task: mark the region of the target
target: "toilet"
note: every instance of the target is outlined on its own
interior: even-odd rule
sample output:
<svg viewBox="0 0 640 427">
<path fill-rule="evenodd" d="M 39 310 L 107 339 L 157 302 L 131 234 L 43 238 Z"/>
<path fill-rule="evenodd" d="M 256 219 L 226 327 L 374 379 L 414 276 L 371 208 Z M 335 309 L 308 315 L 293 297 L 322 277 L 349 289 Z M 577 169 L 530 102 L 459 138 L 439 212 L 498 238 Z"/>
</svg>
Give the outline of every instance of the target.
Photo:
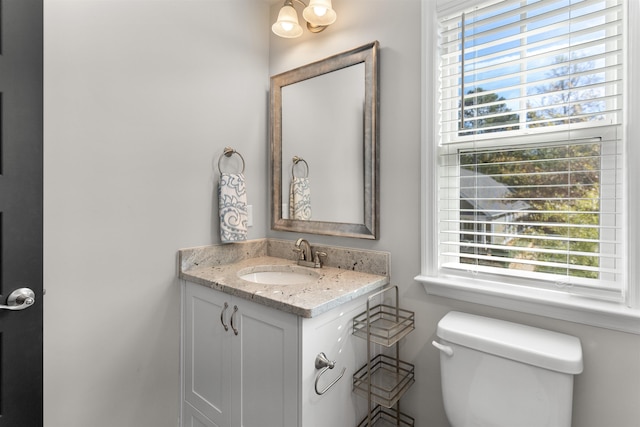
<svg viewBox="0 0 640 427">
<path fill-rule="evenodd" d="M 446 415 L 452 427 L 570 427 L 572 415 L 573 377 L 583 371 L 582 351 L 579 339 L 569 335 L 490 318 L 454 311 L 447 314 L 439 322 L 437 328 L 438 341 L 433 341 L 433 345 L 440 350 L 441 376 L 443 399 Z"/>
</svg>

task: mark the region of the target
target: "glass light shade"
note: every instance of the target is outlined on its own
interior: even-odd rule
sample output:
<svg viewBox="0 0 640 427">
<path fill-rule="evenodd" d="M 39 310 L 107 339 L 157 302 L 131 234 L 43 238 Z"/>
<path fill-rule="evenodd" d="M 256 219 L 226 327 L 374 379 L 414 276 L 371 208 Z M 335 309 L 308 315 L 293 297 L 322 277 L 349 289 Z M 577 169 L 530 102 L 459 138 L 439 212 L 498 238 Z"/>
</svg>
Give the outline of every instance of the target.
<svg viewBox="0 0 640 427">
<path fill-rule="evenodd" d="M 327 26 L 333 24 L 336 20 L 337 16 L 334 10 L 332 9 L 331 0 L 310 0 L 309 4 L 303 11 L 303 18 L 309 23 L 314 26 Z"/>
<path fill-rule="evenodd" d="M 285 5 L 280 10 L 277 21 L 272 26 L 272 31 L 278 36 L 286 38 L 293 38 L 298 37 L 303 34 L 303 29 L 298 23 L 298 18 L 295 9 L 291 6 Z"/>
</svg>

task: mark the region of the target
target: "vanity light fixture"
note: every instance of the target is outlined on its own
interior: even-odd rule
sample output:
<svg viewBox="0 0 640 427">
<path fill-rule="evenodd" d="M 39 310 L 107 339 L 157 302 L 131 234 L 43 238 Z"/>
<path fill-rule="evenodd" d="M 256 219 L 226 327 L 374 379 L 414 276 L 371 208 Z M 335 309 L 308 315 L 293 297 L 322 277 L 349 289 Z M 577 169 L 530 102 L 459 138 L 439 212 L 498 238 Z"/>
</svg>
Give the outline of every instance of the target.
<svg viewBox="0 0 640 427">
<path fill-rule="evenodd" d="M 307 23 L 307 28 L 310 32 L 315 33 L 321 32 L 328 26 L 334 23 L 337 16 L 331 5 L 331 0 L 310 0 L 308 6 L 301 0 L 285 0 L 284 4 L 280 10 L 277 20 L 272 26 L 272 30 L 276 35 L 286 38 L 293 38 L 301 36 L 303 31 L 300 25 L 299 26 L 297 13 L 293 6 L 294 1 L 304 6 L 303 17 Z"/>
</svg>

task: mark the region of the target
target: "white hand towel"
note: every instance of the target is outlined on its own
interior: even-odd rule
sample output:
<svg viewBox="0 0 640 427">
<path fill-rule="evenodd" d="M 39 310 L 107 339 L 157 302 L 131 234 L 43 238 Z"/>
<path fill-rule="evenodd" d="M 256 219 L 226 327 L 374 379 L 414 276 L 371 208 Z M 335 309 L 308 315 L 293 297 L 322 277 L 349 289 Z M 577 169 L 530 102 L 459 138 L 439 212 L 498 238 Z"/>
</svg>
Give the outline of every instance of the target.
<svg viewBox="0 0 640 427">
<path fill-rule="evenodd" d="M 299 220 L 311 220 L 310 186 L 308 178 L 293 177 L 290 185 L 289 210 L 289 218 Z"/>
<path fill-rule="evenodd" d="M 219 203 L 220 231 L 221 241 L 224 243 L 242 241 L 246 240 L 248 231 L 247 222 L 248 218 L 247 211 L 247 205 L 245 185 L 245 180 L 243 174 L 225 173 L 221 173 L 219 184 Z"/>
</svg>

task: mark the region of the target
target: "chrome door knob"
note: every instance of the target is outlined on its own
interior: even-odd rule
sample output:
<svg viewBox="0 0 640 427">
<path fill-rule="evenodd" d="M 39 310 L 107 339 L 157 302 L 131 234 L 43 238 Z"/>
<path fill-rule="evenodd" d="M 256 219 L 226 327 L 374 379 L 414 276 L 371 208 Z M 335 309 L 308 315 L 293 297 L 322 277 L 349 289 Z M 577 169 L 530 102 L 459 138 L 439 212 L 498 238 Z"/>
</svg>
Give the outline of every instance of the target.
<svg viewBox="0 0 640 427">
<path fill-rule="evenodd" d="M 29 307 L 35 303 L 35 293 L 31 289 L 27 288 L 22 288 L 14 290 L 8 297 L 7 300 L 7 305 L 0 305 L 0 309 L 11 310 L 21 310 L 25 309 Z"/>
</svg>

